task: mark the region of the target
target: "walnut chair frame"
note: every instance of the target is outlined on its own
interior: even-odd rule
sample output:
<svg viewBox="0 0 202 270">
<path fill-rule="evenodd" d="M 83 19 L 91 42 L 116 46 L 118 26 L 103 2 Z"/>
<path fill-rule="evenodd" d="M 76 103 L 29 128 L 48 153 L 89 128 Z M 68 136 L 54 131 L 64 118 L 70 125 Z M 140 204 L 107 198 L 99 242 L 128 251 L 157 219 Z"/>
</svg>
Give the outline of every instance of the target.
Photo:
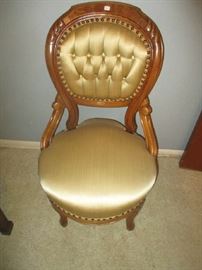
<svg viewBox="0 0 202 270">
<path fill-rule="evenodd" d="M 78 105 L 82 105 L 100 107 L 120 107 L 127 106 L 125 117 L 125 126 L 126 132 L 135 133 L 137 128 L 135 119 L 138 111 L 139 113 L 146 143 L 149 152 L 155 157 L 157 157 L 158 148 L 155 133 L 152 122 L 151 115 L 152 110 L 148 96 L 156 81 L 161 70 L 164 54 L 162 37 L 158 28 L 154 22 L 137 7 L 117 2 L 94 2 L 81 4 L 73 6 L 70 10 L 63 14 L 51 27 L 47 37 L 45 52 L 48 70 L 57 91 L 57 95 L 53 104 L 53 112 L 48 124 L 41 138 L 41 151 L 50 145 L 62 117 L 65 109 L 68 109 L 68 119 L 66 123 L 67 130 L 71 130 L 76 128 L 78 124 L 79 114 Z M 142 41 L 147 49 L 147 57 L 144 71 L 138 86 L 132 96 L 125 98 L 113 99 L 87 98 L 76 95 L 67 90 L 67 85 L 65 84 L 58 68 L 58 49 L 65 36 L 79 26 L 94 22 L 105 22 L 105 21 L 125 26 L 128 29 L 135 32 Z M 67 226 L 67 217 L 79 222 L 89 224 L 101 224 L 113 222 L 125 218 L 128 230 L 132 230 L 134 226 L 133 220 L 145 201 L 145 197 L 133 208 L 118 216 L 109 219 L 87 218 L 83 218 L 69 213 L 50 199 L 52 206 L 60 215 L 60 222 L 62 226 Z"/>
</svg>

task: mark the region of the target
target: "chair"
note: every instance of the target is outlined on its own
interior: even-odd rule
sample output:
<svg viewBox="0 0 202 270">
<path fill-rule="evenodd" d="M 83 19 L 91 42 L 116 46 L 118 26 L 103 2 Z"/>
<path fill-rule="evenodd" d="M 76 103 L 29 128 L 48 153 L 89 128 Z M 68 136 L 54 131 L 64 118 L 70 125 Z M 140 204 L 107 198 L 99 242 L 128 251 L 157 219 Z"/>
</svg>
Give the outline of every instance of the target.
<svg viewBox="0 0 202 270">
<path fill-rule="evenodd" d="M 162 66 L 163 58 L 163 44 L 161 35 L 155 23 L 138 8 L 134 6 L 118 2 L 93 2 L 75 5 L 58 19 L 52 26 L 48 34 L 46 44 L 46 60 L 49 73 L 57 91 L 57 95 L 53 104 L 53 112 L 41 140 L 41 153 L 39 159 L 39 174 L 42 188 L 46 193 L 54 209 L 59 213 L 61 226 L 66 226 L 69 218 L 85 224 L 101 224 L 114 222 L 125 218 L 128 231 L 134 229 L 134 218 L 142 206 L 148 193 L 154 185 L 157 175 L 157 143 L 151 117 L 152 110 L 148 96 L 158 77 Z M 125 120 L 124 125 L 112 119 L 94 118 L 78 124 L 79 114 L 78 105 L 92 106 L 105 108 L 126 107 Z M 68 118 L 65 131 L 55 134 L 65 109 L 68 109 Z M 135 119 L 137 112 L 139 113 L 145 139 L 136 133 L 137 128 Z"/>
</svg>

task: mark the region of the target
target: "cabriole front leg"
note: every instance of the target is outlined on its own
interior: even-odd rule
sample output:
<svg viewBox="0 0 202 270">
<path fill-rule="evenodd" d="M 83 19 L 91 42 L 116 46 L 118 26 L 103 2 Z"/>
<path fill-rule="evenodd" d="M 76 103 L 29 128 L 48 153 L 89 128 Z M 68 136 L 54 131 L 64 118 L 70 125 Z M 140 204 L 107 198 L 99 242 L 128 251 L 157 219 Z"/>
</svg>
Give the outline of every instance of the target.
<svg viewBox="0 0 202 270">
<path fill-rule="evenodd" d="M 145 201 L 145 199 L 144 199 L 135 207 L 137 208 L 133 209 L 135 210 L 129 213 L 128 214 L 126 218 L 126 224 L 127 230 L 132 231 L 135 227 L 134 219 L 139 212 L 143 205 Z"/>
</svg>

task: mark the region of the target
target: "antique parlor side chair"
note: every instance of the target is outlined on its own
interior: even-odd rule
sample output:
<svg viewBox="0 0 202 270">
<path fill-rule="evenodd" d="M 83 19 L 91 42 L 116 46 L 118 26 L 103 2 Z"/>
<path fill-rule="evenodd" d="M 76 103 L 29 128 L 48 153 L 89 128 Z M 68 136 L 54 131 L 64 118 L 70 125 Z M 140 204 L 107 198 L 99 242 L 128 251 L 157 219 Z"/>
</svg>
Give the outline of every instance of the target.
<svg viewBox="0 0 202 270">
<path fill-rule="evenodd" d="M 67 217 L 82 223 L 105 224 L 125 218 L 128 230 L 134 229 L 134 218 L 142 206 L 148 193 L 154 185 L 157 175 L 157 143 L 151 117 L 151 108 L 148 96 L 158 77 L 162 66 L 163 58 L 163 44 L 161 34 L 155 23 L 137 7 L 119 2 L 107 2 L 94 2 L 75 5 L 58 19 L 51 27 L 47 37 L 46 46 L 46 60 L 49 73 L 57 91 L 57 95 L 53 104 L 53 113 L 41 139 L 41 153 L 39 159 L 39 174 L 42 187 L 46 193 L 53 207 L 60 215 L 60 222 L 63 226 L 67 225 Z M 115 120 L 99 118 L 90 119 L 78 124 L 79 113 L 78 105 L 101 107 L 127 107 L 124 125 Z M 66 130 L 55 135 L 56 131 L 65 109 L 69 110 Z M 135 118 L 138 111 L 144 133 L 144 138 L 137 134 Z"/>
</svg>

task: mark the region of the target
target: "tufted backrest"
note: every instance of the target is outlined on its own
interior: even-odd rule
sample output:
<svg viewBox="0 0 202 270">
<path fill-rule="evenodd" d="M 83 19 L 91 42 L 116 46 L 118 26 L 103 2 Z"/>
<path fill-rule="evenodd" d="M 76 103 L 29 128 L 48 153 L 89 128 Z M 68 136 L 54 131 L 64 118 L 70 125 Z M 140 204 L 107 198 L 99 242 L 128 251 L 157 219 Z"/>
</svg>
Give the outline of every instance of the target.
<svg viewBox="0 0 202 270">
<path fill-rule="evenodd" d="M 144 37 L 135 28 L 130 25 L 124 24 L 120 21 L 118 22 L 109 18 L 102 19 L 93 19 L 89 20 L 84 24 L 80 23 L 74 24 L 72 32 L 65 31 L 61 37 L 60 41 L 60 45 L 58 49 L 57 65 L 62 83 L 71 96 L 85 100 L 85 99 L 94 101 L 98 100 L 109 101 L 127 101 L 135 97 L 138 92 L 141 88 L 142 83 L 146 80 L 149 64 L 150 48 L 148 43 Z"/>
<path fill-rule="evenodd" d="M 158 77 L 162 66 L 163 58 L 163 41 L 159 30 L 155 23 L 137 7 L 119 2 L 94 2 L 79 4 L 74 6 L 55 21 L 49 31 L 46 42 L 46 60 L 48 69 L 53 82 L 57 91 L 56 99 L 53 105 L 54 112 L 50 122 L 57 126 L 60 120 L 64 108 L 68 108 L 68 113 L 67 129 L 73 129 L 78 125 L 79 113 L 78 105 L 82 105 L 102 107 L 114 107 L 127 106 L 125 117 L 125 124 L 126 130 L 132 133 L 136 131 L 136 127 L 134 119 L 137 111 L 141 111 L 142 117 L 142 122 L 148 123 L 146 116 L 152 111 L 149 105 L 148 96 Z M 144 124 L 147 130 L 148 124 Z M 53 134 L 52 130 L 49 134 Z"/>
<path fill-rule="evenodd" d="M 46 58 L 49 71 L 57 90 L 67 105 L 73 102 L 77 104 L 106 107 L 127 106 L 135 99 L 148 94 L 153 86 L 160 72 L 163 58 L 163 46 L 160 32 L 154 22 L 138 8 L 127 4 L 112 2 L 94 2 L 81 4 L 74 6 L 57 20 L 52 26 L 47 37 L 46 48 Z"/>
<path fill-rule="evenodd" d="M 147 146 L 149 151 L 152 155 L 157 156 L 157 143 L 151 117 L 152 109 L 149 102 L 148 96 L 156 81 L 160 73 L 163 61 L 164 50 L 162 38 L 159 30 L 155 23 L 137 7 L 123 3 L 106 1 L 107 2 L 94 2 L 79 4 L 72 7 L 65 13 L 57 19 L 50 29 L 47 37 L 45 50 L 47 67 L 57 92 L 55 100 L 52 106 L 53 110 L 51 117 L 41 139 L 41 148 L 44 149 L 49 145 L 56 131 L 62 117 L 65 107 L 68 111 L 67 129 L 70 130 L 77 127 L 79 118 L 79 105 L 95 106 L 100 107 L 116 107 L 127 106 L 124 124 L 126 131 L 132 133 L 136 132 L 137 126 L 135 121 L 136 113 L 139 112 Z"/>
</svg>

